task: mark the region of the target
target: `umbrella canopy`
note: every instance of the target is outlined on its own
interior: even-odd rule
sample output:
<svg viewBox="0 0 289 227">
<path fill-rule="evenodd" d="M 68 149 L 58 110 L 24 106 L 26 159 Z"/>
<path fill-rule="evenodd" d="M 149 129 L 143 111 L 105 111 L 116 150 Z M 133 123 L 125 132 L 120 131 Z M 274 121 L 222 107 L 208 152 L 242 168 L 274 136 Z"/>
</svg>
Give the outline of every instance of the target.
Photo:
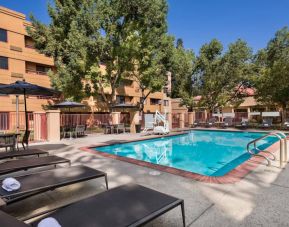
<svg viewBox="0 0 289 227">
<path fill-rule="evenodd" d="M 86 106 L 84 104 L 70 101 L 66 101 L 53 105 L 53 107 L 58 108 L 69 108 L 78 107 L 82 107 Z"/>
<path fill-rule="evenodd" d="M 26 81 L 16 81 L 16 82 L 11 84 L 5 85 L 0 85 L 0 94 L 5 94 L 7 95 L 12 94 L 17 95 L 21 95 L 26 94 L 24 95 L 39 96 L 52 96 L 61 94 L 59 92 L 52 89 L 25 82 Z"/>
<path fill-rule="evenodd" d="M 134 109 L 139 108 L 135 105 L 131 104 L 127 104 L 123 103 L 125 104 L 116 104 L 113 106 L 111 107 L 114 109 L 119 108 L 123 108 Z"/>
<path fill-rule="evenodd" d="M 0 94 L 13 95 L 24 95 L 25 114 L 25 118 L 26 132 L 28 129 L 28 118 L 26 100 L 26 95 L 35 96 L 52 96 L 61 94 L 57 91 L 44 87 L 33 84 L 28 83 L 24 81 L 15 81 L 17 82 L 11 84 L 5 85 L 0 85 Z"/>
</svg>

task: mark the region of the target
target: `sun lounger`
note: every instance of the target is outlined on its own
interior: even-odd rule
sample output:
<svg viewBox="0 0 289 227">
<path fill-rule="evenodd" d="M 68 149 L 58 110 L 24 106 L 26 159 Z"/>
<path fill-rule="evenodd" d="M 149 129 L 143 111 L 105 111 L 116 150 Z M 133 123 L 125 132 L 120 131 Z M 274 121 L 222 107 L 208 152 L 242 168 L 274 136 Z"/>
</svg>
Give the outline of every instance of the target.
<svg viewBox="0 0 289 227">
<path fill-rule="evenodd" d="M 192 127 L 196 127 L 200 126 L 201 123 L 200 120 L 198 120 L 198 119 L 194 121 L 192 125 Z"/>
<path fill-rule="evenodd" d="M 178 206 L 181 206 L 183 226 L 185 225 L 184 201 L 180 199 L 159 192 L 139 185 L 131 185 L 124 185 L 74 203 L 70 205 L 59 208 L 53 211 L 50 210 L 40 214 L 48 213 L 47 217 L 53 218 L 63 227 L 97 227 L 125 227 L 129 226 L 131 227 L 142 226 L 147 223 Z M 31 225 L 23 223 L 0 210 L 0 226 L 26 227 Z M 41 218 L 31 223 L 32 226 L 37 226 L 40 221 L 45 217 L 41 216 Z"/>
<path fill-rule="evenodd" d="M 130 184 L 118 187 L 72 204 L 56 210 L 48 214 L 48 216 L 56 219 L 62 227 L 79 227 L 77 226 L 86 227 L 113 227 L 142 226 L 147 223 L 167 212 L 178 206 L 181 206 L 183 225 L 185 227 L 184 201 L 180 199 L 159 192 L 139 185 Z M 40 220 L 32 222 L 32 226 L 37 226 Z"/>
<path fill-rule="evenodd" d="M 28 170 L 28 169 L 46 166 L 53 165 L 57 166 L 55 165 L 66 163 L 70 164 L 70 160 L 56 156 L 44 156 L 46 157 L 32 158 L 28 158 L 16 160 L 8 161 L 0 164 L 0 175 L 7 174 L 13 172 L 24 170 Z"/>
<path fill-rule="evenodd" d="M 273 119 L 271 118 L 266 118 L 268 119 L 263 119 L 262 124 L 259 126 L 262 128 L 268 128 L 272 127 L 272 125 Z"/>
<path fill-rule="evenodd" d="M 212 118 L 210 118 L 206 124 L 207 127 L 211 127 L 215 126 L 216 120 L 216 118 L 214 117 Z"/>
<path fill-rule="evenodd" d="M 19 190 L 9 192 L 0 187 L 0 198 L 2 199 L 2 203 L 6 205 L 10 204 L 31 196 L 47 191 L 53 190 L 57 188 L 62 187 L 73 184 L 98 178 L 103 177 L 105 178 L 106 187 L 108 190 L 107 178 L 107 174 L 101 171 L 84 166 L 74 166 L 70 167 L 64 168 L 59 168 L 51 170 L 45 171 L 14 177 L 18 181 L 20 182 L 21 186 Z M 1 183 L 3 179 L 0 179 Z"/>
<path fill-rule="evenodd" d="M 3 152 L 0 153 L 0 160 L 7 159 L 15 158 L 20 157 L 30 156 L 37 155 L 39 157 L 41 155 L 48 155 L 48 152 L 42 151 L 43 150 L 33 149 L 29 149 L 27 150 L 19 151 Z"/>
<path fill-rule="evenodd" d="M 242 118 L 241 122 L 239 122 L 239 123 L 235 125 L 235 127 L 240 128 L 248 128 L 249 126 L 249 120 L 246 118 Z"/>
<path fill-rule="evenodd" d="M 222 126 L 224 128 L 233 126 L 233 118 L 229 117 L 225 117 L 227 118 L 224 118 L 224 120 L 221 124 L 221 128 Z"/>
</svg>

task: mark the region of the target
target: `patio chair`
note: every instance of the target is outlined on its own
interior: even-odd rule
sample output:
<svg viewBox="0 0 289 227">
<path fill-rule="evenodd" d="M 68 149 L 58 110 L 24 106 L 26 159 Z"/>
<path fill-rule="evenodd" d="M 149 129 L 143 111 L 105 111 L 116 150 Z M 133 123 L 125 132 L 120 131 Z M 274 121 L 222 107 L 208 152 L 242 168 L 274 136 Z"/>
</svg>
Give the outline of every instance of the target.
<svg viewBox="0 0 289 227">
<path fill-rule="evenodd" d="M 23 136 L 22 141 L 22 143 L 21 141 L 24 150 L 28 148 L 29 138 L 31 131 L 27 130 L 26 130 Z M 25 145 L 26 143 L 26 147 L 25 149 Z"/>
<path fill-rule="evenodd" d="M 224 128 L 230 127 L 233 126 L 233 118 L 231 117 L 227 117 L 223 119 L 225 120 L 221 123 L 221 127 Z"/>
<path fill-rule="evenodd" d="M 211 117 L 213 118 L 210 118 L 206 124 L 207 127 L 211 127 L 215 126 L 216 122 L 216 118 L 215 117 Z"/>
<path fill-rule="evenodd" d="M 240 128 L 248 128 L 249 126 L 249 120 L 246 118 L 242 118 L 241 122 L 239 122 L 239 123 L 235 125 L 235 127 Z"/>
<path fill-rule="evenodd" d="M 43 150 L 33 149 L 28 149 L 30 150 L 17 151 L 5 152 L 1 152 L 0 155 L 0 160 L 6 159 L 10 159 L 19 157 L 32 156 L 37 155 L 39 157 L 41 155 L 48 155 L 48 152 L 42 151 Z"/>
<path fill-rule="evenodd" d="M 2 204 L 8 205 L 32 196 L 48 191 L 54 190 L 54 189 L 74 184 L 98 178 L 105 177 L 106 190 L 108 187 L 107 174 L 101 171 L 91 168 L 84 166 L 71 166 L 73 167 L 61 168 L 24 175 L 13 177 L 20 182 L 21 186 L 17 191 L 11 191 L 9 192 L 0 187 L 0 196 Z M 4 179 L 0 179 L 1 182 Z"/>
<path fill-rule="evenodd" d="M 268 128 L 272 127 L 273 118 L 272 120 L 272 118 L 266 118 L 262 120 L 262 124 L 259 126 L 262 128 Z"/>
<path fill-rule="evenodd" d="M 29 158 L 21 159 L 17 160 L 7 161 L 3 163 L 0 163 L 0 175 L 6 174 L 23 170 L 27 170 L 33 168 L 48 166 L 54 165 L 55 167 L 59 164 L 61 164 L 68 163 L 70 166 L 70 160 L 56 156 L 44 156 L 46 157 Z"/>
<path fill-rule="evenodd" d="M 121 132 L 125 133 L 125 126 L 122 122 L 121 124 L 117 124 L 115 128 L 117 134 L 119 134 L 119 132 Z"/>
<path fill-rule="evenodd" d="M 78 136 L 84 136 L 85 134 L 85 130 L 86 126 L 84 125 L 77 125 L 74 130 L 74 135 L 77 139 Z"/>
<path fill-rule="evenodd" d="M 142 226 L 169 211 L 179 206 L 181 207 L 182 221 L 182 226 L 185 226 L 185 220 L 184 201 L 182 200 L 145 187 L 140 185 L 129 184 L 114 188 L 96 195 L 57 209 L 46 211 L 40 214 L 48 214 L 46 217 L 54 218 L 63 227 L 89 227 L 93 226 L 118 227 L 133 227 Z M 1 215 L 0 224 L 10 221 L 10 226 L 16 226 L 18 225 L 13 225 L 11 216 L 7 217 L 7 213 L 3 215 Z M 32 221 L 31 225 L 36 227 L 45 216 L 40 217 L 42 218 Z M 15 224 L 19 224 L 18 220 L 14 219 Z M 20 224 L 19 227 L 23 227 Z"/>
<path fill-rule="evenodd" d="M 0 148 L 5 148 L 6 153 L 7 152 L 9 148 L 10 151 L 15 151 L 16 147 L 17 147 L 18 150 L 17 141 L 17 135 L 15 134 L 11 134 L 11 136 L 7 136 L 3 137 L 0 138 Z"/>
</svg>

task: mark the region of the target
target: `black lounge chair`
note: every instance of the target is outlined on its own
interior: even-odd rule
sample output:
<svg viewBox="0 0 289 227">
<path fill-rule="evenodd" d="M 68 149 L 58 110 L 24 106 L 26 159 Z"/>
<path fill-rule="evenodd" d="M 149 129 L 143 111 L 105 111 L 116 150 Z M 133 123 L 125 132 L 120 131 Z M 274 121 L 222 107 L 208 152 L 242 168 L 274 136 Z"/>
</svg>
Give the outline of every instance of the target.
<svg viewBox="0 0 289 227">
<path fill-rule="evenodd" d="M 0 187 L 0 197 L 2 200 L 2 205 L 8 205 L 28 197 L 58 188 L 73 184 L 98 178 L 103 177 L 105 178 L 106 187 L 108 190 L 107 174 L 101 171 L 84 166 L 73 166 L 66 168 L 61 168 L 45 171 L 14 177 L 14 178 L 20 182 L 21 186 L 19 190 L 9 192 Z M 1 182 L 4 179 L 0 179 Z"/>
<path fill-rule="evenodd" d="M 29 225 L 24 223 L 25 222 L 20 221 L 6 213 L 4 213 L 4 212 L 0 210 L 0 226 L 3 227 L 9 227 L 7 226 L 14 227 L 29 227 Z"/>
<path fill-rule="evenodd" d="M 216 122 L 216 118 L 215 117 L 211 117 L 213 118 L 210 118 L 206 124 L 207 127 L 211 127 L 215 126 Z"/>
<path fill-rule="evenodd" d="M 20 157 L 30 156 L 37 155 L 39 157 L 41 155 L 48 155 L 48 152 L 46 152 L 41 150 L 35 149 L 29 149 L 27 150 L 19 151 L 3 152 L 0 153 L 0 160 L 6 159 L 10 159 Z"/>
<path fill-rule="evenodd" d="M 271 118 L 267 118 L 266 120 L 266 118 L 262 120 L 262 124 L 259 126 L 262 128 L 271 128 L 272 126 L 273 119 Z"/>
<path fill-rule="evenodd" d="M 233 118 L 229 117 L 225 117 L 227 118 L 224 118 L 224 120 L 221 124 L 222 129 L 223 128 L 232 127 L 233 125 Z"/>
<path fill-rule="evenodd" d="M 242 118 L 241 122 L 240 122 L 234 126 L 238 128 L 243 128 L 244 129 L 249 127 L 249 120 L 246 118 Z"/>
<path fill-rule="evenodd" d="M 59 164 L 68 163 L 70 166 L 70 160 L 56 156 L 46 156 L 44 157 L 30 158 L 8 161 L 5 162 L 0 164 L 0 175 L 6 174 L 23 170 L 27 170 L 33 168 L 42 167 L 51 165 L 55 165 L 55 166 Z"/>
<path fill-rule="evenodd" d="M 201 123 L 199 119 L 197 119 L 193 122 L 192 127 L 196 127 L 200 126 Z"/>
<path fill-rule="evenodd" d="M 142 226 L 147 223 L 167 212 L 178 206 L 181 206 L 183 226 L 185 226 L 185 220 L 184 201 L 182 200 L 142 186 L 141 185 L 129 184 L 130 185 L 125 185 L 115 188 L 72 204 L 52 211 L 47 211 L 44 213 L 49 213 L 46 217 L 51 217 L 56 219 L 62 227 L 125 227 L 129 226 L 131 227 Z M 37 226 L 40 220 L 33 221 L 31 226 Z M 2 226 L 1 221 L 5 221 L 0 218 L 0 226 Z"/>
</svg>

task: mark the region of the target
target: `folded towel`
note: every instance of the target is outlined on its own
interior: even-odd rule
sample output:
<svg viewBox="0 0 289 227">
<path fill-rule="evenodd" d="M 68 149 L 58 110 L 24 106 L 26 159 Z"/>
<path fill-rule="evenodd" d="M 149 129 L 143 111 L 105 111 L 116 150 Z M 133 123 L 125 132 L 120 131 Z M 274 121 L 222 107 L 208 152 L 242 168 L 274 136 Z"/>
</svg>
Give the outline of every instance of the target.
<svg viewBox="0 0 289 227">
<path fill-rule="evenodd" d="M 46 218 L 42 220 L 38 223 L 37 227 L 61 227 L 61 226 L 55 218 L 49 217 L 47 218 Z"/>
<path fill-rule="evenodd" d="M 20 182 L 18 181 L 14 178 L 10 178 L 12 177 L 8 178 L 7 178 L 2 181 L 2 188 L 7 191 L 9 192 L 13 191 L 18 190 L 21 186 Z"/>
<path fill-rule="evenodd" d="M 267 126 L 265 127 L 269 126 L 269 125 L 265 123 L 264 126 Z"/>
</svg>

